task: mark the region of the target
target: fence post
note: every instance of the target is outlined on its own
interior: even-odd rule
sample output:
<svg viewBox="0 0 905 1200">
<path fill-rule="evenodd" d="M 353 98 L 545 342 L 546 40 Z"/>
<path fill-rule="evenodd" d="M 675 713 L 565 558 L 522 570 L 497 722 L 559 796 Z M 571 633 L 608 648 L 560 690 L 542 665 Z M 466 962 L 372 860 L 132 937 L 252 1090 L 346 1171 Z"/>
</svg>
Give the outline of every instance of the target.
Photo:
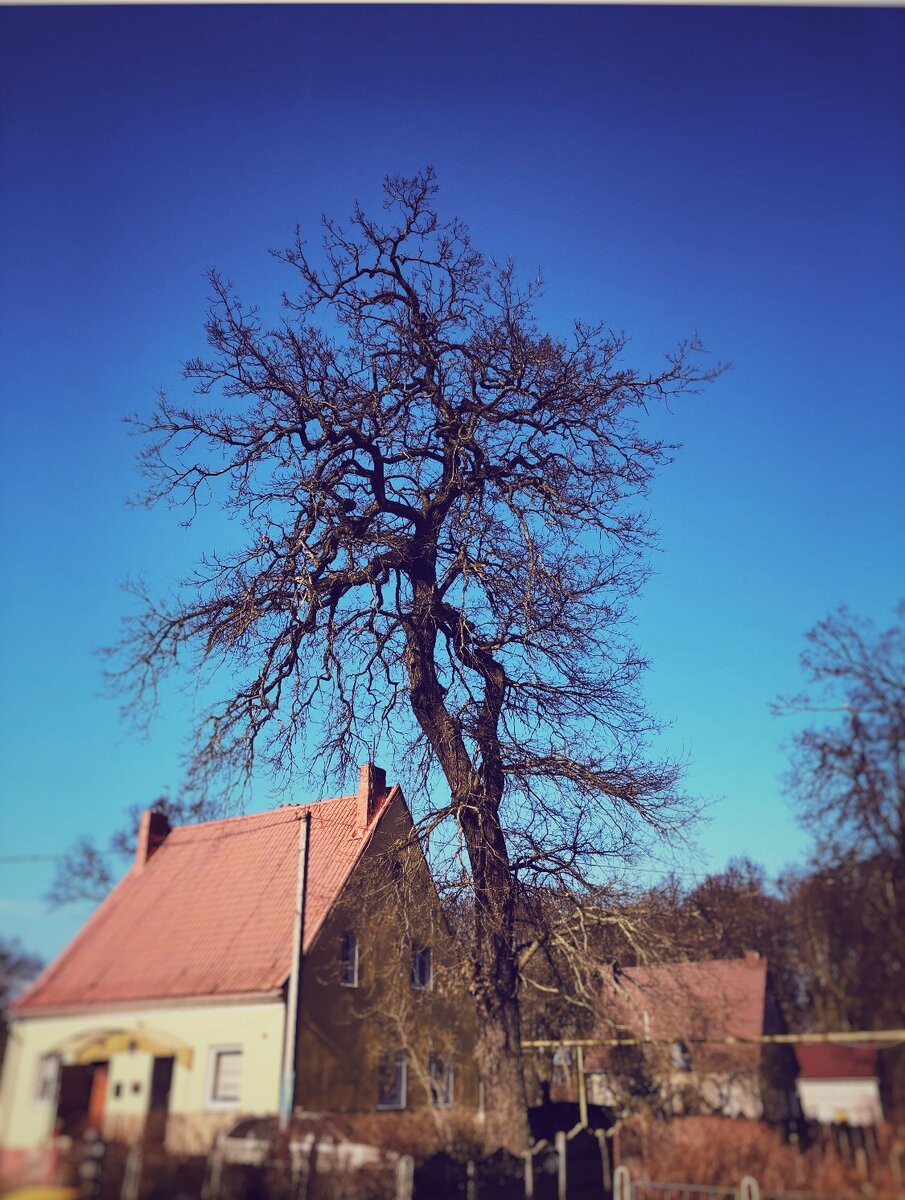
<svg viewBox="0 0 905 1200">
<path fill-rule="evenodd" d="M 524 1154 L 524 1186 L 525 1200 L 533 1200 L 534 1192 L 533 1156 L 530 1150 Z"/>
<path fill-rule="evenodd" d="M 599 1129 L 594 1132 L 598 1143 L 601 1159 L 601 1169 L 603 1190 L 605 1194 L 611 1194 L 613 1185 L 609 1149 L 607 1142 L 606 1131 Z"/>
<path fill-rule="evenodd" d="M 412 1200 L 413 1188 L 414 1160 L 411 1155 L 403 1155 L 396 1163 L 396 1200 Z"/>
<path fill-rule="evenodd" d="M 84 1131 L 78 1171 L 80 1183 L 79 1192 L 80 1200 L 93 1200 L 100 1195 L 101 1179 L 107 1147 L 99 1131 L 89 1127 Z"/>
<path fill-rule="evenodd" d="M 561 1130 L 555 1133 L 555 1143 L 558 1160 L 558 1200 L 567 1200 L 567 1144 L 565 1131 Z"/>
<path fill-rule="evenodd" d="M 757 1180 L 750 1176 L 746 1176 L 741 1179 L 739 1190 L 739 1200 L 760 1200 L 761 1194 L 759 1184 Z"/>
<path fill-rule="evenodd" d="M 632 1186 L 628 1168 L 624 1166 L 618 1166 L 614 1173 L 614 1200 L 632 1200 Z"/>
<path fill-rule="evenodd" d="M 854 1162 L 857 1175 L 862 1181 L 869 1179 L 868 1153 L 863 1144 L 855 1149 L 854 1154 Z"/>
<path fill-rule="evenodd" d="M 898 1200 L 901 1194 L 903 1178 L 902 1163 L 902 1147 L 898 1142 L 894 1142 L 890 1152 L 889 1163 L 889 1170 L 893 1182 L 894 1192 L 894 1197 Z"/>
<path fill-rule="evenodd" d="M 142 1145 L 141 1141 L 136 1141 L 130 1148 L 127 1156 L 120 1195 L 120 1200 L 138 1200 L 139 1190 L 142 1168 Z"/>
<path fill-rule="evenodd" d="M 202 1188 L 201 1195 L 202 1200 L 219 1200 L 221 1183 L 223 1151 L 221 1141 L 221 1135 L 218 1135 L 208 1158 L 208 1167 Z"/>
</svg>

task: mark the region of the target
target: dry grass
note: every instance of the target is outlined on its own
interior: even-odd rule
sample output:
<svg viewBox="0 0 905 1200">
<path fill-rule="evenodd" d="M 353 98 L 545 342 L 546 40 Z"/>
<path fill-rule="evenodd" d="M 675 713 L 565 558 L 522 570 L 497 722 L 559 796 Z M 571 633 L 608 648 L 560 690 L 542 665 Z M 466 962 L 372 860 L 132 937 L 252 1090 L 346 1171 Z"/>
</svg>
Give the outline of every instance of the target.
<svg viewBox="0 0 905 1200">
<path fill-rule="evenodd" d="M 634 1178 L 718 1186 L 736 1186 L 745 1174 L 756 1178 L 764 1192 L 799 1189 L 825 1194 L 838 1190 L 861 1192 L 862 1185 L 868 1181 L 877 1192 L 893 1193 L 901 1185 L 901 1170 L 905 1162 L 905 1131 L 886 1126 L 868 1132 L 864 1147 L 836 1145 L 830 1136 L 820 1139 L 804 1150 L 786 1141 L 779 1130 L 758 1122 L 716 1117 L 689 1117 L 667 1122 L 651 1122 L 625 1127 L 623 1138 L 623 1160 Z"/>
</svg>

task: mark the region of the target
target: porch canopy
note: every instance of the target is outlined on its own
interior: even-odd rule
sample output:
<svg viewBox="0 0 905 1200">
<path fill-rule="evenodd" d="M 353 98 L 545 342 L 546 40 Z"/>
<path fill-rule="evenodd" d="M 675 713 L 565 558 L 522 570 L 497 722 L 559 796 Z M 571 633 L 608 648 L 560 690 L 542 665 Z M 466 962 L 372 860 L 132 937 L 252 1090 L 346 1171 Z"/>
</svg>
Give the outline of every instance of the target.
<svg viewBox="0 0 905 1200">
<path fill-rule="evenodd" d="M 54 1048 L 65 1065 L 85 1065 L 95 1062 L 108 1060 L 115 1055 L 142 1052 L 150 1054 L 155 1057 L 172 1057 L 187 1068 L 191 1068 L 194 1055 L 192 1048 L 168 1034 L 144 1029 L 103 1029 L 73 1036 L 59 1043 Z"/>
</svg>

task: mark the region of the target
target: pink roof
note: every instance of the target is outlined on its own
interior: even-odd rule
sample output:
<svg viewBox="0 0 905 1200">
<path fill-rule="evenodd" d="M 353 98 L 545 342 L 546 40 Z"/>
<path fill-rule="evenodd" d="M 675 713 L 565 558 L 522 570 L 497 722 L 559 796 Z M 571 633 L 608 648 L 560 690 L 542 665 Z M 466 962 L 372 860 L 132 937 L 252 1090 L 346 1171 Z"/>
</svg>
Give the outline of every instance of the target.
<svg viewBox="0 0 905 1200">
<path fill-rule="evenodd" d="M 383 800 L 364 837 L 357 823 L 357 796 L 345 796 L 306 806 L 287 805 L 261 814 L 174 828 L 141 870 L 133 866 L 60 956 L 13 1005 L 22 1014 L 60 1008 L 79 1008 L 131 1001 L 276 992 L 290 973 L 301 821 L 306 808 L 311 812 L 304 946 L 308 950 L 391 798 L 400 795 L 396 787 Z"/>
<path fill-rule="evenodd" d="M 758 1037 L 764 1033 L 767 961 L 752 954 L 744 958 L 625 968 L 620 974 L 618 989 L 610 989 L 604 999 L 608 1022 L 597 1030 L 599 1038 L 630 1037 L 661 1043 L 676 1041 L 712 1043 L 693 1053 L 696 1066 L 712 1065 L 728 1057 L 746 1061 L 759 1052 L 749 1048 L 722 1044 L 722 1039 Z M 588 1052 L 589 1069 L 603 1069 L 613 1057 L 610 1047 L 597 1047 Z"/>
<path fill-rule="evenodd" d="M 873 1078 L 878 1076 L 877 1053 L 873 1047 L 826 1043 L 796 1045 L 795 1052 L 799 1067 L 800 1077 L 806 1079 L 842 1079 Z"/>
<path fill-rule="evenodd" d="M 656 1039 L 740 1038 L 760 1036 L 763 1032 L 767 965 L 765 959 L 752 957 L 732 960 L 712 960 L 626 969 L 620 978 L 621 992 L 616 1001 L 615 1020 L 637 1034 Z"/>
</svg>

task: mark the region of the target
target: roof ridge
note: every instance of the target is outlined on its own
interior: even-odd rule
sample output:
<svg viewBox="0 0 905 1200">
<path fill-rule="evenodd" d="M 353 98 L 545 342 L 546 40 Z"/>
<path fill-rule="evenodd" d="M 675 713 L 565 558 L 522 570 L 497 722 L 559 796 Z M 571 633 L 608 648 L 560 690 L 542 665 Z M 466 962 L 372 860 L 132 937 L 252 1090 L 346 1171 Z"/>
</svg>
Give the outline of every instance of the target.
<svg viewBox="0 0 905 1200">
<path fill-rule="evenodd" d="M 628 973 L 640 971 L 666 971 L 688 967 L 696 968 L 707 967 L 744 967 L 750 970 L 767 965 L 767 956 L 762 954 L 755 960 L 750 960 L 744 957 L 695 959 L 681 959 L 668 962 L 651 963 L 623 967 L 624 972 Z"/>
<path fill-rule="evenodd" d="M 253 820 L 283 813 L 284 817 L 310 809 L 340 801 L 348 801 L 355 798 L 355 792 L 342 795 L 324 798 L 304 803 L 289 802 L 270 808 L 264 809 L 258 812 L 237 814 L 230 816 L 215 818 L 199 822 L 188 822 L 171 828 L 168 838 L 174 833 L 186 830 L 197 830 L 216 825 L 223 825 Z"/>
</svg>

